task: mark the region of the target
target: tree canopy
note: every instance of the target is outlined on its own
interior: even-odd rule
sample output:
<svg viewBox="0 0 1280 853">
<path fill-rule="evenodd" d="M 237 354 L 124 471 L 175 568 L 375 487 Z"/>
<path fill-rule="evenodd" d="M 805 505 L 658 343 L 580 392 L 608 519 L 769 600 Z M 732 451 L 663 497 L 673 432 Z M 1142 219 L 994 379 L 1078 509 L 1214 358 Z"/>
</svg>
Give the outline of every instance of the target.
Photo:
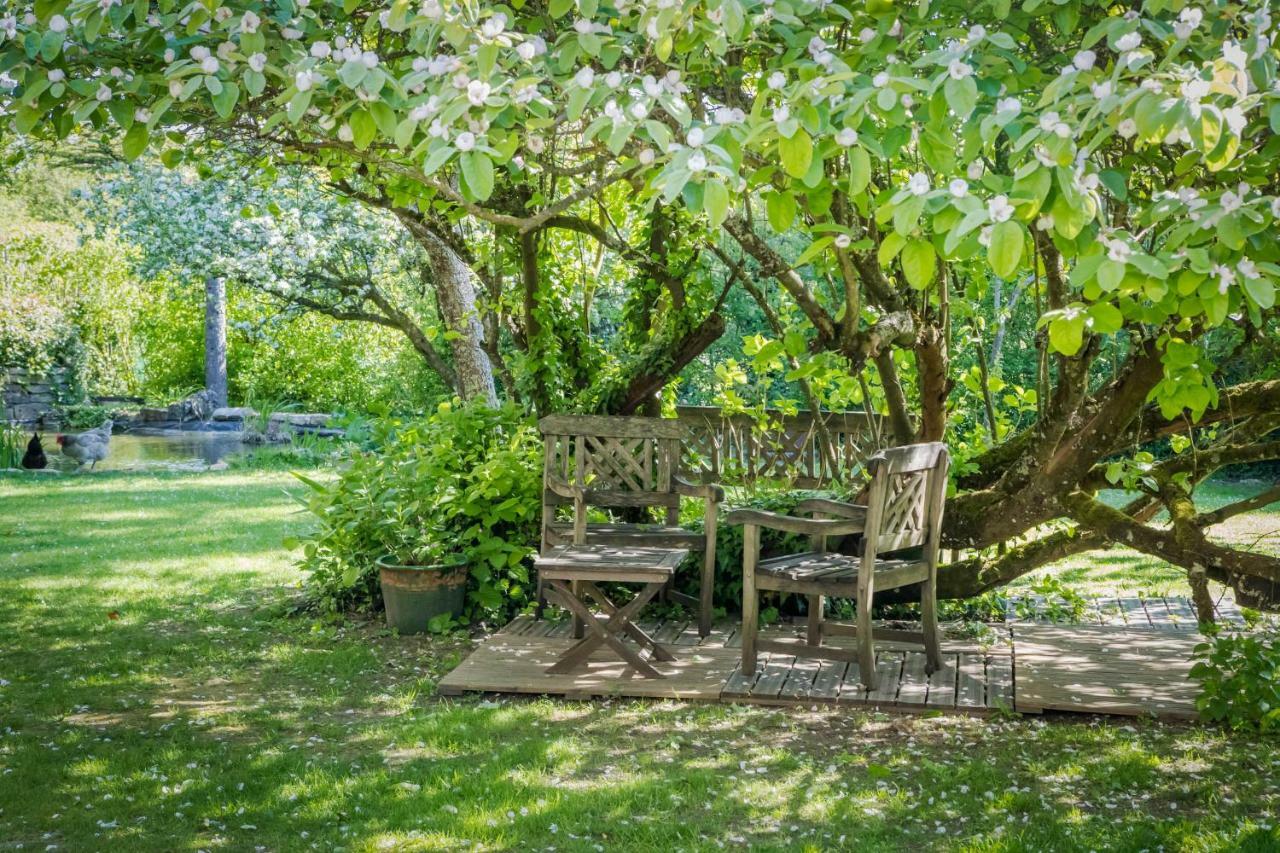
<svg viewBox="0 0 1280 853">
<path fill-rule="evenodd" d="M 1015 406 L 1036 408 L 1033 422 L 1001 433 L 988 395 L 989 440 L 966 455 L 947 536 L 978 554 L 947 572 L 959 593 L 991 586 L 1065 553 L 1124 541 L 1265 599 L 1280 580 L 1280 560 L 1212 544 L 1192 500 L 1195 483 L 1223 464 L 1276 457 L 1277 391 L 1274 381 L 1223 387 L 1221 365 L 1275 331 L 1280 193 L 1271 163 L 1280 152 L 1280 79 L 1269 4 L 1007 0 L 838 3 L 780 0 L 500 3 L 210 0 L 39 0 L 0 19 L 0 86 L 17 132 L 56 138 L 92 133 L 118 137 L 126 158 L 154 149 L 168 166 L 228 148 L 249 163 L 295 163 L 315 169 L 336 190 L 394 215 L 426 252 L 462 393 L 494 399 L 511 349 L 525 368 L 500 384 L 541 410 L 566 404 L 619 412 L 639 411 L 725 329 L 719 309 L 739 286 L 759 305 L 773 335 L 754 350 L 757 363 L 780 362 L 797 383 L 824 377 L 892 415 L 898 440 L 943 437 L 953 410 L 963 340 L 983 337 L 994 292 L 1032 293 L 1038 359 L 1032 388 L 1014 390 Z M 627 281 L 625 357 L 588 371 L 590 295 L 565 290 L 556 256 L 566 233 L 592 241 Z M 1112 483 L 1139 490 L 1141 497 L 1119 511 L 1096 500 L 1096 489 Z M 1156 463 L 1140 447 L 1177 433 L 1172 458 Z M 1162 508 L 1175 520 L 1171 530 L 1147 523 Z M 990 392 L 989 365 L 977 365 L 979 393 Z M 1043 537 L 1032 532 L 1065 517 L 1068 527 Z"/>
</svg>

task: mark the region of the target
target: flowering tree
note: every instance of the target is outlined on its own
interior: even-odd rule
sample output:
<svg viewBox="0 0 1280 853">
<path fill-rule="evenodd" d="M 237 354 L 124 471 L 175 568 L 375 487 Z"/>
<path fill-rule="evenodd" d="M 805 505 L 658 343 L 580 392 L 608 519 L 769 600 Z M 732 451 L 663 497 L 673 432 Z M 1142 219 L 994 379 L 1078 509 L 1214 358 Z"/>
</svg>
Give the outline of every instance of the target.
<svg viewBox="0 0 1280 853">
<path fill-rule="evenodd" d="M 1069 553 L 1122 541 L 1186 567 L 1203 606 L 1206 576 L 1225 581 L 1259 602 L 1275 594 L 1280 560 L 1212 543 L 1204 528 L 1257 502 L 1201 513 L 1194 508 L 1194 485 L 1222 464 L 1280 456 L 1266 434 L 1278 424 L 1275 382 L 1220 389 L 1205 341 L 1244 330 L 1243 341 L 1274 330 L 1278 248 L 1268 234 L 1280 214 L 1273 168 L 1280 104 L 1271 17 L 1265 4 L 1147 0 L 1134 8 L 1098 0 L 838 3 L 827 0 L 553 0 L 512 7 L 441 0 L 374 2 L 41 0 L 0 22 L 0 62 L 17 131 L 62 136 L 94 130 L 119 134 L 127 157 L 155 145 L 173 159 L 213 141 L 316 166 L 352 196 L 393 212 L 426 249 L 446 313 L 458 324 L 474 313 L 475 280 L 494 279 L 464 224 L 505 243 L 525 307 L 522 335 L 545 327 L 547 283 L 541 277 L 549 231 L 581 233 L 632 265 L 680 319 L 656 360 L 671 370 L 716 329 L 675 308 L 684 293 L 673 260 L 693 247 L 715 253 L 736 276 L 747 265 L 778 284 L 783 300 L 748 281 L 796 365 L 832 354 L 855 376 L 874 363 L 878 392 L 901 440 L 945 435 L 958 322 L 979 329 L 972 309 L 998 280 L 1033 289 L 1043 335 L 1033 423 L 998 439 L 968 460 L 946 522 L 949 542 L 974 554 L 943 573 L 951 594 L 974 593 Z M 1110 482 L 1140 491 L 1133 504 L 1113 510 L 1093 495 Z M 1142 444 L 1175 433 L 1174 455 L 1161 463 L 1135 453 Z M 807 247 L 794 258 L 777 249 L 776 233 L 799 233 Z M 464 386 L 480 389 L 486 365 L 459 364 Z M 1158 509 L 1169 510 L 1172 528 L 1149 524 Z"/>
</svg>

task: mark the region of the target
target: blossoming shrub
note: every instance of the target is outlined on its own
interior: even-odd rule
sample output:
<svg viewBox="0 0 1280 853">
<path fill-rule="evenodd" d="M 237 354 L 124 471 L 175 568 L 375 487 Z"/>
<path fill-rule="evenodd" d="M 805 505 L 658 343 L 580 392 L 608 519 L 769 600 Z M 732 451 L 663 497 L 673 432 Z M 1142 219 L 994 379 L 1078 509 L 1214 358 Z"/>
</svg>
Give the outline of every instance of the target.
<svg viewBox="0 0 1280 853">
<path fill-rule="evenodd" d="M 302 543 L 307 595 L 318 609 L 337 614 L 350 610 L 373 611 L 382 606 L 375 560 L 388 554 L 405 563 L 428 564 L 460 555 L 470 568 L 466 616 L 505 619 L 530 600 L 530 559 L 539 541 L 541 469 L 541 442 L 536 427 L 514 406 L 495 409 L 477 405 L 442 404 L 432 416 L 416 421 L 386 421 L 376 429 L 376 451 L 356 451 L 332 484 L 305 479 L 313 491 L 306 505 L 320 521 L 316 531 Z"/>
<path fill-rule="evenodd" d="M 1201 692 L 1196 701 L 1197 708 L 1206 719 L 1227 724 L 1233 727 L 1256 727 L 1266 730 L 1280 729 L 1280 630 L 1272 626 L 1263 630 L 1248 632 L 1214 632 L 1207 641 L 1196 646 L 1194 653 L 1196 661 L 1190 676 L 1201 684 Z"/>
</svg>

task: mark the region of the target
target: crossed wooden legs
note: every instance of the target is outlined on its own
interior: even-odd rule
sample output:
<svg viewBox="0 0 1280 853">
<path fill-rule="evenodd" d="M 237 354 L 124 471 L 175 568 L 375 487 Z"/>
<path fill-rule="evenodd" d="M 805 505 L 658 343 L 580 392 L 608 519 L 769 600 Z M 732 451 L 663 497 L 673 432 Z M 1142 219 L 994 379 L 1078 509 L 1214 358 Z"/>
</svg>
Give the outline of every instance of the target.
<svg viewBox="0 0 1280 853">
<path fill-rule="evenodd" d="M 634 649 L 621 641 L 620 634 L 624 633 L 632 637 L 640 647 L 652 649 L 654 659 L 661 661 L 675 660 L 674 656 L 644 632 L 633 620 L 640 611 L 664 586 L 664 582 L 652 582 L 644 584 L 631 601 L 620 607 L 610 600 L 596 584 L 590 581 L 573 581 L 579 595 L 567 581 L 547 578 L 546 585 L 562 606 L 572 614 L 575 620 L 575 628 L 581 623 L 591 632 L 562 655 L 558 661 L 545 671 L 552 674 L 565 673 L 583 664 L 594 650 L 604 643 L 645 677 L 658 678 L 664 677 Z M 606 613 L 603 617 L 595 615 L 584 601 L 585 596 L 594 599 Z"/>
</svg>

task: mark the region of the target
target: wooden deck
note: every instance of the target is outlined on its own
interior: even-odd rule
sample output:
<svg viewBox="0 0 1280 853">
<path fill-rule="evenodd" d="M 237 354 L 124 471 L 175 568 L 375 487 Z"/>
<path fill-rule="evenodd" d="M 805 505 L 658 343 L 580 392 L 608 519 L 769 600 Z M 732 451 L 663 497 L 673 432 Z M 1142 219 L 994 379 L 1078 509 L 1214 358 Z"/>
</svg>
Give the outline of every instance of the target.
<svg viewBox="0 0 1280 853">
<path fill-rule="evenodd" d="M 916 648 L 892 643 L 878 643 L 879 688 L 871 694 L 862 687 L 858 665 L 814 660 L 763 652 L 754 678 L 740 672 L 740 638 L 735 624 L 719 623 L 707 639 L 699 640 L 695 624 L 683 620 L 641 623 L 658 640 L 673 647 L 677 660 L 667 663 L 650 661 L 666 677 L 659 679 L 642 678 L 606 650 L 598 650 L 585 667 L 570 674 L 549 675 L 544 671 L 571 643 L 568 621 L 538 621 L 523 615 L 489 638 L 439 684 L 446 696 L 469 691 L 563 696 L 568 698 L 639 697 L 784 705 L 824 705 L 877 707 L 899 711 L 968 713 L 1065 711 L 1181 718 L 1194 717 L 1195 685 L 1188 681 L 1190 651 L 1198 639 L 1189 602 L 1176 598 L 1125 598 L 1090 602 L 1087 624 L 1049 624 L 1049 617 L 1059 612 L 1048 601 L 1038 610 L 1035 601 L 1010 614 L 1007 624 L 994 625 L 987 644 L 955 639 L 943 641 L 945 668 L 926 676 L 924 654 Z M 800 625 L 768 628 L 761 635 L 802 637 Z M 1219 602 L 1224 622 L 1242 621 L 1232 601 Z"/>
</svg>

